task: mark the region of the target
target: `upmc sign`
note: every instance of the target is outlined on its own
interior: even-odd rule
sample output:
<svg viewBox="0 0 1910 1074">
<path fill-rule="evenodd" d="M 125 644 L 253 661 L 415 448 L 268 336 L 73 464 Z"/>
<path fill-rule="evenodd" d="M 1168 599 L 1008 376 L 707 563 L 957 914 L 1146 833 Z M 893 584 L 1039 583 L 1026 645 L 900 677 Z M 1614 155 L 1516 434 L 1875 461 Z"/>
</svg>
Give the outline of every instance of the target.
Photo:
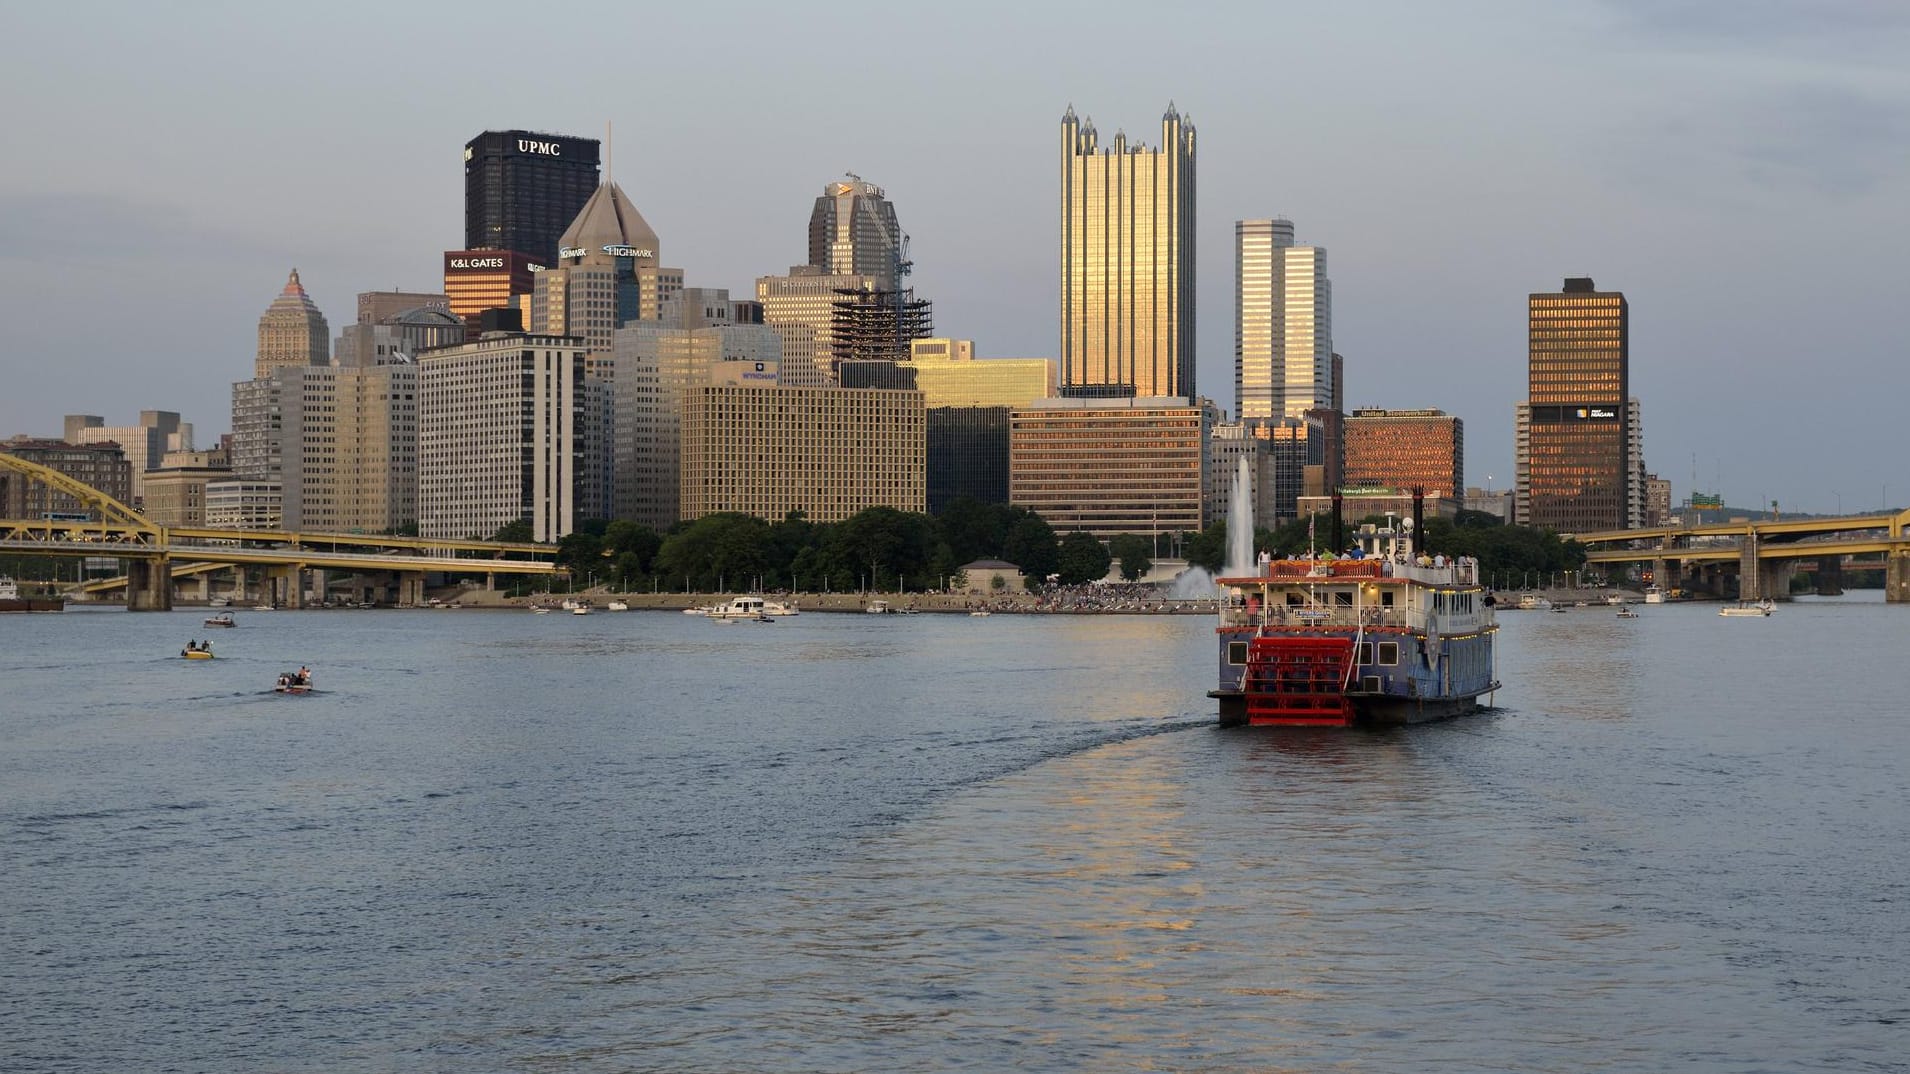
<svg viewBox="0 0 1910 1074">
<path fill-rule="evenodd" d="M 544 141 L 519 138 L 516 142 L 517 151 L 521 153 L 554 157 L 562 156 L 562 144 L 555 141 Z"/>
</svg>

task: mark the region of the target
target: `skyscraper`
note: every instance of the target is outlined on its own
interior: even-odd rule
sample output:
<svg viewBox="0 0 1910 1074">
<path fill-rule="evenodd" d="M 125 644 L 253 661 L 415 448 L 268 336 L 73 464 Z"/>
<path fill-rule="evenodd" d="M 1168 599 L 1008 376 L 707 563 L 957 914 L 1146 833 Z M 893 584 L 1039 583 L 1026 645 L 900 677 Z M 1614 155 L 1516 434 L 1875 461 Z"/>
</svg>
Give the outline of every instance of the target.
<svg viewBox="0 0 1910 1074">
<path fill-rule="evenodd" d="M 598 187 L 599 144 L 597 140 L 516 130 L 483 132 L 464 146 L 465 199 L 465 246 L 470 249 L 517 251 L 544 265 L 556 264 L 560 237 Z"/>
<path fill-rule="evenodd" d="M 561 236 L 558 266 L 536 274 L 531 302 L 530 332 L 556 336 L 572 336 L 585 340 L 587 370 L 593 375 L 607 375 L 615 330 L 629 321 L 659 318 L 664 303 L 682 288 L 683 271 L 659 267 L 660 242 L 657 235 L 617 183 L 605 181 Z"/>
<path fill-rule="evenodd" d="M 268 377 L 272 369 L 282 366 L 324 364 L 330 359 L 330 337 L 327 321 L 303 287 L 295 267 L 285 286 L 260 319 L 258 327 L 258 345 L 255 362 L 255 377 Z"/>
<path fill-rule="evenodd" d="M 809 263 L 835 275 L 863 275 L 871 278 L 876 291 L 898 290 L 902 278 L 908 271 L 907 252 L 908 236 L 901 230 L 894 207 L 887 199 L 883 190 L 851 174 L 848 181 L 827 183 L 824 194 L 816 199 L 809 225 Z"/>
<path fill-rule="evenodd" d="M 1331 286 L 1326 274 L 1326 252 L 1322 247 L 1296 245 L 1292 221 L 1279 218 L 1236 221 L 1236 333 L 1235 354 L 1236 406 L 1242 420 L 1281 417 L 1304 417 L 1309 410 L 1338 410 L 1342 406 L 1335 389 L 1331 328 Z"/>
<path fill-rule="evenodd" d="M 574 338 L 499 332 L 455 346 L 423 353 L 417 360 L 418 525 L 421 537 L 489 537 L 505 524 L 530 520 L 533 541 L 553 542 L 573 531 L 580 516 L 586 451 L 584 350 Z"/>
<path fill-rule="evenodd" d="M 1110 148 L 1101 150 L 1092 120 L 1079 120 L 1070 105 L 1061 121 L 1061 282 L 1060 351 L 1062 394 L 1076 396 L 1192 397 L 1195 393 L 1195 222 L 1194 127 L 1171 106 L 1162 118 L 1160 149 L 1129 144 L 1125 133 L 1117 133 Z"/>
<path fill-rule="evenodd" d="M 1632 512 L 1634 452 L 1628 396 L 1628 307 L 1622 292 L 1599 292 L 1590 277 L 1565 278 L 1561 292 L 1529 294 L 1529 396 L 1520 415 L 1517 505 L 1523 523 L 1568 533 L 1623 528 Z"/>
</svg>

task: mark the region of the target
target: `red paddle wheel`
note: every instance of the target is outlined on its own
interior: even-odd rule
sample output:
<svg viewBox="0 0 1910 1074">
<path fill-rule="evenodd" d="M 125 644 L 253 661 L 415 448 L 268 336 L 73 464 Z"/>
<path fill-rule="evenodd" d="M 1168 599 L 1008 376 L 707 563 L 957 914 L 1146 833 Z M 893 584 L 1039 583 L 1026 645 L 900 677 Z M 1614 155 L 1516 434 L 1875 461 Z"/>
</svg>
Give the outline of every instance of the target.
<svg viewBox="0 0 1910 1074">
<path fill-rule="evenodd" d="M 1354 708 L 1344 691 L 1354 660 L 1354 640 L 1347 637 L 1308 637 L 1282 635 L 1254 637 L 1250 642 L 1243 686 L 1249 723 L 1258 725 L 1317 726 L 1350 726 L 1354 718 Z"/>
</svg>

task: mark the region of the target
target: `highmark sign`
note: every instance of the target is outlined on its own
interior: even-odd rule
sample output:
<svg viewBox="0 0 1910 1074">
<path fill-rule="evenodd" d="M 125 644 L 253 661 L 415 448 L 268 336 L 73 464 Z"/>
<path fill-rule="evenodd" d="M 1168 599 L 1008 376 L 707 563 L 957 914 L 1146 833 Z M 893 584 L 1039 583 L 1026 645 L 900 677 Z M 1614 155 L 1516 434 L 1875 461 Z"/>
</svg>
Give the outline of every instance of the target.
<svg viewBox="0 0 1910 1074">
<path fill-rule="evenodd" d="M 653 249 L 616 244 L 610 244 L 600 247 L 604 254 L 615 257 L 650 258 L 655 257 Z M 582 258 L 590 252 L 586 247 L 565 247 L 559 250 L 560 259 Z"/>
</svg>

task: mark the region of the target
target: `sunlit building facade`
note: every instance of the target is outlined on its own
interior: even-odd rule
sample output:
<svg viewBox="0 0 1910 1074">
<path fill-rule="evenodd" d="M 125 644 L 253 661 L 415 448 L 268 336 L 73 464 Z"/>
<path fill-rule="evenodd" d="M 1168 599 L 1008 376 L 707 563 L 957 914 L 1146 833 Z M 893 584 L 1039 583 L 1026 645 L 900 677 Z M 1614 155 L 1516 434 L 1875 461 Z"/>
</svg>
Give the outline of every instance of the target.
<svg viewBox="0 0 1910 1074">
<path fill-rule="evenodd" d="M 819 387 L 836 385 L 836 304 L 842 291 L 871 291 L 880 283 L 875 277 L 856 274 L 835 274 L 813 265 L 792 266 L 787 275 L 760 277 L 756 282 L 756 298 L 763 308 L 763 320 L 781 339 L 782 384 L 792 387 Z"/>
<path fill-rule="evenodd" d="M 379 533 L 406 527 L 417 519 L 418 477 L 418 366 L 399 352 L 370 363 L 282 369 L 274 373 L 279 403 L 282 513 L 286 528 L 305 531 Z"/>
<path fill-rule="evenodd" d="M 1061 121 L 1060 350 L 1061 393 L 1081 397 L 1193 397 L 1195 386 L 1195 127 L 1171 106 L 1162 118 L 1160 147 L 1152 150 L 1117 133 L 1110 148 L 1101 148 L 1092 120 L 1079 119 L 1070 106 Z"/>
<path fill-rule="evenodd" d="M 721 363 L 713 367 L 706 381 L 689 389 L 683 409 L 681 517 L 694 520 L 716 512 L 739 512 L 778 522 L 790 511 L 801 511 L 813 522 L 836 523 L 870 507 L 886 506 L 907 512 L 925 511 L 925 415 L 920 392 L 862 389 L 787 387 L 752 379 L 763 374 L 746 363 Z"/>
<path fill-rule="evenodd" d="M 1219 416 L 1211 407 L 1177 398 L 1092 399 L 1060 398 L 1040 401 L 1012 411 L 1010 429 L 1010 503 L 1036 511 L 1059 535 L 1082 530 L 1104 539 L 1120 534 L 1161 535 L 1196 531 L 1203 527 L 1207 431 Z"/>
<path fill-rule="evenodd" d="M 1366 408 L 1356 410 L 1344 420 L 1344 469 L 1345 485 L 1409 490 L 1419 488 L 1428 496 L 1455 497 L 1463 495 L 1463 421 L 1438 409 L 1393 410 Z"/>
<path fill-rule="evenodd" d="M 1633 493 L 1636 464 L 1628 390 L 1628 306 L 1621 292 L 1599 291 L 1589 277 L 1566 278 L 1560 292 L 1529 294 L 1529 394 L 1520 417 L 1515 507 L 1524 523 L 1567 533 L 1623 528 L 1642 514 L 1642 497 Z"/>
<path fill-rule="evenodd" d="M 450 312 L 475 328 L 483 311 L 497 309 L 517 310 L 521 316 L 528 317 L 529 303 L 537 275 L 548 264 L 516 251 L 490 250 L 460 250 L 444 252 L 444 285 Z"/>
<path fill-rule="evenodd" d="M 283 289 L 260 318 L 255 363 L 255 378 L 268 376 L 271 370 L 282 366 L 323 364 L 330 360 L 330 337 L 327 321 L 303 287 L 297 270 L 293 269 Z"/>
</svg>

